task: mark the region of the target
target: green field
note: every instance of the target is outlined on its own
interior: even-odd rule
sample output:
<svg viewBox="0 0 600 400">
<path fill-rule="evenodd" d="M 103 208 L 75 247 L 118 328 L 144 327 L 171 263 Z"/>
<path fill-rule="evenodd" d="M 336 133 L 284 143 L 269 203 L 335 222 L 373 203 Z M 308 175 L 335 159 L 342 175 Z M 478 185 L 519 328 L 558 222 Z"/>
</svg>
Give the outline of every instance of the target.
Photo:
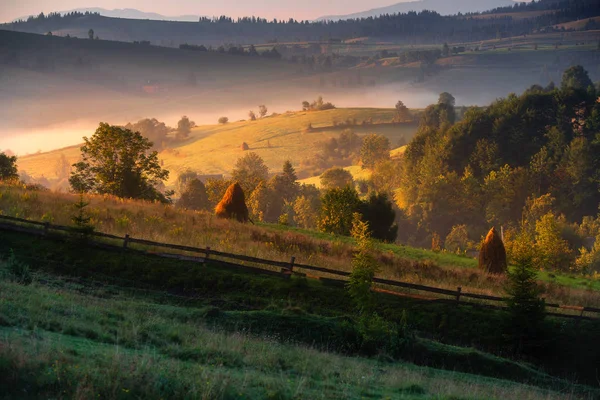
<svg viewBox="0 0 600 400">
<path fill-rule="evenodd" d="M 163 259 L 84 248 L 76 244 L 32 240 L 27 235 L 2 233 L 0 272 L 0 386 L 5 398 L 20 398 L 25 391 L 29 398 L 120 398 L 294 399 L 303 398 L 344 399 L 375 398 L 406 399 L 500 399 L 515 396 L 524 399 L 590 398 L 598 393 L 592 389 L 551 377 L 535 368 L 471 349 L 444 345 L 403 332 L 398 347 L 388 347 L 393 336 L 364 337 L 352 322 L 350 302 L 342 289 L 296 279 L 288 280 Z M 440 304 L 425 305 L 415 301 L 381 295 L 381 315 L 388 319 L 407 311 L 411 330 L 427 330 L 439 315 L 446 315 L 450 329 L 440 327 L 450 341 L 467 341 L 473 334 L 487 341 L 501 317 L 498 313 Z M 33 283 L 27 287 L 12 281 L 9 255 L 11 246 L 17 259 L 32 266 Z M 417 367 L 399 359 L 450 370 Z M 586 331 L 592 326 L 584 323 L 580 328 Z"/>
</svg>

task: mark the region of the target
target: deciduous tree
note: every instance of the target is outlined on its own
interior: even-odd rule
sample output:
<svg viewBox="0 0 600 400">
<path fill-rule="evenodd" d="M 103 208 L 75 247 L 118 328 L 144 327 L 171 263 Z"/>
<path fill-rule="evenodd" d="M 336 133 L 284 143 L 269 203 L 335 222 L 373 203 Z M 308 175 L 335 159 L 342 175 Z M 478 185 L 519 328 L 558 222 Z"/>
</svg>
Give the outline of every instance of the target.
<svg viewBox="0 0 600 400">
<path fill-rule="evenodd" d="M 247 193 L 251 193 L 261 182 L 266 182 L 268 178 L 269 170 L 264 161 L 259 155 L 253 152 L 249 152 L 237 160 L 232 175 L 233 179 L 238 182 Z"/>
<path fill-rule="evenodd" d="M 157 189 L 158 185 L 168 178 L 170 172 L 161 168 L 156 151 L 151 151 L 152 143 L 138 132 L 133 132 L 127 129 L 102 123 L 91 138 L 84 137 L 84 144 L 81 148 L 82 160 L 74 165 L 75 169 L 72 173 L 69 181 L 73 190 L 77 192 L 82 192 L 114 195 L 118 197 L 152 200 L 168 201 L 168 197 Z"/>
<path fill-rule="evenodd" d="M 323 232 L 332 233 L 340 235 L 349 235 L 352 226 L 353 214 L 359 211 L 360 201 L 356 190 L 348 186 L 344 188 L 335 188 L 327 191 L 321 200 L 321 207 L 318 224 L 319 230 Z"/>
<path fill-rule="evenodd" d="M 2 152 L 0 155 L 0 181 L 4 181 L 17 180 L 19 177 L 17 167 L 17 156 L 10 156 Z"/>
<path fill-rule="evenodd" d="M 374 134 L 369 134 L 364 138 L 361 150 L 360 152 L 363 168 L 368 168 L 372 169 L 378 162 L 384 161 L 390 159 L 390 143 L 388 138 L 382 135 Z"/>
</svg>

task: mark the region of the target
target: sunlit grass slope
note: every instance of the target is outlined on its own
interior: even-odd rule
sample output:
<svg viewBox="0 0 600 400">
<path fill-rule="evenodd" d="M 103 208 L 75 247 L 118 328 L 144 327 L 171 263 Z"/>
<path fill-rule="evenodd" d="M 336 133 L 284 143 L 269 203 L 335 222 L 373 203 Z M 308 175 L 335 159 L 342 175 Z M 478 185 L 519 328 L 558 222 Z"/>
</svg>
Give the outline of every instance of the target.
<svg viewBox="0 0 600 400">
<path fill-rule="evenodd" d="M 159 156 L 164 163 L 163 167 L 171 172 L 169 183 L 171 185 L 181 172 L 190 169 L 206 174 L 230 174 L 238 158 L 243 157 L 242 143 L 247 143 L 251 151 L 260 155 L 272 172 L 280 171 L 285 160 L 291 160 L 299 172 L 302 170 L 300 163 L 315 156 L 319 150 L 319 143 L 333 137 L 337 137 L 346 127 L 333 125 L 356 120 L 357 126 L 347 127 L 360 135 L 375 133 L 386 135 L 394 146 L 402 136 L 408 141 L 416 131 L 416 124 L 391 124 L 394 116 L 394 109 L 352 108 L 310 112 L 292 112 L 251 121 L 231 122 L 227 124 L 195 127 L 187 141 L 172 144 L 170 148 L 163 150 Z M 56 177 L 55 165 L 63 153 L 69 162 L 75 162 L 79 157 L 80 153 L 78 145 L 50 152 L 22 157 L 18 160 L 18 168 L 34 177 L 44 176 L 50 179 Z M 373 125 L 361 125 L 366 120 L 373 120 Z M 313 129 L 307 130 L 309 123 Z"/>
<path fill-rule="evenodd" d="M 297 263 L 321 266 L 346 271 L 350 271 L 354 246 L 353 239 L 278 225 L 263 225 L 249 226 L 215 218 L 211 213 L 186 211 L 166 205 L 119 199 L 107 196 L 91 196 L 89 210 L 92 221 L 98 231 L 123 236 L 127 234 L 137 238 L 201 247 L 209 246 L 216 250 L 275 260 L 286 261 L 295 255 Z M 378 244 L 377 259 L 381 269 L 377 276 L 455 290 L 459 286 L 466 292 L 504 296 L 505 278 L 486 274 L 476 269 L 476 259 L 443 252 L 435 252 L 394 244 Z M 78 195 L 33 191 L 18 186 L 0 186 L 0 212 L 5 215 L 51 222 L 56 224 L 71 225 L 71 219 L 75 212 L 73 204 L 78 201 Z M 600 306 L 600 281 L 567 275 L 542 275 L 548 300 L 562 304 Z"/>
</svg>

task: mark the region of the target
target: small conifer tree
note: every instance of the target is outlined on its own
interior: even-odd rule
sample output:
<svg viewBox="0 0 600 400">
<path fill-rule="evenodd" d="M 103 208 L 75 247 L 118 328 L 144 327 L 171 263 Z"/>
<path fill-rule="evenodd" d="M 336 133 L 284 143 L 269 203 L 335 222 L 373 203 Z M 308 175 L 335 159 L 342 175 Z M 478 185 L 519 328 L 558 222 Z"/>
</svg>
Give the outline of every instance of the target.
<svg viewBox="0 0 600 400">
<path fill-rule="evenodd" d="M 362 221 L 360 213 L 354 213 L 353 217 L 351 235 L 356 240 L 357 248 L 352 261 L 352 271 L 347 284 L 347 290 L 355 302 L 358 310 L 361 315 L 371 314 L 374 310 L 374 301 L 371 289 L 373 279 L 378 270 L 378 266 L 372 254 L 373 243 L 369 233 L 369 228 L 368 223 Z"/>
<path fill-rule="evenodd" d="M 515 268 L 507 273 L 508 280 L 506 290 L 508 296 L 506 300 L 509 314 L 507 327 L 509 335 L 514 339 L 515 353 L 522 353 L 526 347 L 530 346 L 532 341 L 539 338 L 541 330 L 541 326 L 545 317 L 545 302 L 540 297 L 542 291 L 536 280 L 537 273 L 532 264 L 531 258 L 527 257 L 520 257 L 515 260 Z"/>
<path fill-rule="evenodd" d="M 89 202 L 86 202 L 84 199 L 83 193 L 80 193 L 79 201 L 73 205 L 76 209 L 76 213 L 71 219 L 74 226 L 74 231 L 81 237 L 85 237 L 89 236 L 93 232 L 95 228 L 91 222 L 91 217 L 87 213 L 87 207 L 89 206 Z"/>
</svg>

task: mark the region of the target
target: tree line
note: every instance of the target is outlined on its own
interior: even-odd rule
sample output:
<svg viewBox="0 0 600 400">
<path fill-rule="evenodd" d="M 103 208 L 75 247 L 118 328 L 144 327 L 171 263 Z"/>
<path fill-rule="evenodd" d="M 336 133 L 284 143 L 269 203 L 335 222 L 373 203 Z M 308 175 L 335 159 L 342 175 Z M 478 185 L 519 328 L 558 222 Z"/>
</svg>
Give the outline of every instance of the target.
<svg viewBox="0 0 600 400">
<path fill-rule="evenodd" d="M 549 269 L 586 271 L 597 269 L 600 246 L 596 245 L 595 250 L 584 246 L 586 237 L 600 237 L 598 210 L 600 202 L 600 159 L 596 156 L 600 150 L 600 93 L 582 67 L 576 66 L 565 71 L 560 88 L 550 84 L 545 88 L 535 85 L 520 96 L 513 94 L 484 108 L 472 107 L 457 122 L 453 103 L 440 98 L 440 103 L 427 107 L 422 116 L 418 132 L 407 148 L 402 161 L 387 169 L 375 170 L 375 175 L 385 189 L 394 193 L 397 205 L 401 208 L 405 225 L 401 232 L 411 232 L 404 240 L 424 245 L 435 237 L 456 240 L 457 232 L 462 232 L 463 249 L 469 240 L 475 240 L 491 226 L 502 227 L 509 257 L 530 250 L 535 265 Z M 586 257 L 594 263 L 584 262 Z"/>
<path fill-rule="evenodd" d="M 442 16 L 432 11 L 412 12 L 401 14 L 383 15 L 376 17 L 330 21 L 267 20 L 253 17 L 234 19 L 224 16 L 216 18 L 201 18 L 198 22 L 193 24 L 168 21 L 136 21 L 136 24 L 145 25 L 150 29 L 155 24 L 165 24 L 173 34 L 182 35 L 211 34 L 216 35 L 241 36 L 249 38 L 272 38 L 272 42 L 284 39 L 296 41 L 313 40 L 340 40 L 348 38 L 367 36 L 390 36 L 404 39 L 413 43 L 442 43 L 446 41 L 460 42 L 484 40 L 500 37 L 516 36 L 531 33 L 540 29 L 565 22 L 600 15 L 600 6 L 597 2 L 580 0 L 553 2 L 548 8 L 551 12 L 527 18 L 514 18 L 502 15 L 492 18 L 478 18 L 478 15 L 468 15 Z M 65 22 L 69 23 L 83 17 L 77 14 L 61 15 L 53 14 L 49 17 L 41 14 L 26 21 L 19 21 L 8 25 L 16 27 L 27 23 L 37 30 L 45 32 L 64 28 Z M 110 28 L 113 24 L 112 19 L 93 14 L 91 19 L 87 16 L 89 23 Z M 520 7 L 519 11 L 537 10 L 538 2 L 524 7 Z"/>
</svg>

